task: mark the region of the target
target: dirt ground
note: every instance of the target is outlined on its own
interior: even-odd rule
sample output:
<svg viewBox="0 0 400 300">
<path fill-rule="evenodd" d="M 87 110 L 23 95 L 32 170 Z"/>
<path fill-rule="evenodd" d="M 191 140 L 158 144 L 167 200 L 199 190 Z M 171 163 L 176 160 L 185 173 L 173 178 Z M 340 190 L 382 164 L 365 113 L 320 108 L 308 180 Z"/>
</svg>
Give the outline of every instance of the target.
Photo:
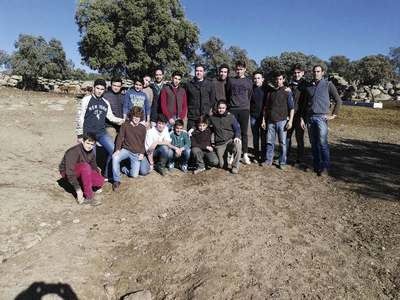
<svg viewBox="0 0 400 300">
<path fill-rule="evenodd" d="M 340 118 L 330 123 L 331 154 L 333 163 L 331 176 L 323 178 L 293 167 L 283 171 L 276 168 L 264 168 L 254 164 L 241 167 L 239 175 L 232 175 L 223 170 L 215 169 L 196 175 L 184 175 L 178 170 L 164 177 L 154 173 L 138 179 L 124 178 L 119 193 L 113 193 L 108 183 L 100 196 L 104 204 L 97 207 L 81 207 L 59 184 L 58 165 L 66 149 L 74 144 L 75 99 L 64 95 L 26 92 L 0 87 L 0 108 L 2 112 L 0 132 L 0 204 L 0 299 L 34 299 L 31 292 L 63 294 L 66 299 L 117 299 L 139 290 L 149 290 L 154 299 L 400 299 L 400 110 L 375 110 L 364 108 L 344 107 Z"/>
</svg>

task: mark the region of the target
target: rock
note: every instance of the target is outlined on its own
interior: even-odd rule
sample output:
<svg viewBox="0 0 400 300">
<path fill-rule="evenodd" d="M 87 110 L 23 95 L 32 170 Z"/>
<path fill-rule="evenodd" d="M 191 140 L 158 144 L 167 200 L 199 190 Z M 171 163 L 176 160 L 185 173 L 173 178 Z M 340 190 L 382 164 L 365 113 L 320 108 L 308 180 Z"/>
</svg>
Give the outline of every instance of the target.
<svg viewBox="0 0 400 300">
<path fill-rule="evenodd" d="M 395 95 L 395 90 L 392 88 L 388 90 L 388 94 L 392 96 Z"/>
<path fill-rule="evenodd" d="M 371 89 L 371 93 L 373 97 L 375 97 L 381 94 L 381 91 L 378 89 L 373 88 L 375 89 Z"/>
<path fill-rule="evenodd" d="M 18 75 L 13 75 L 12 74 L 11 79 L 18 81 L 22 81 L 22 76 Z"/>
<path fill-rule="evenodd" d="M 389 82 L 387 82 L 387 84 L 386 82 L 384 86 L 386 90 L 394 89 L 393 88 L 393 84 Z"/>
<path fill-rule="evenodd" d="M 400 90 L 396 90 L 396 95 L 399 96 L 400 94 Z"/>
<path fill-rule="evenodd" d="M 11 87 L 16 87 L 18 83 L 18 81 L 14 79 L 10 79 L 9 81 L 8 79 L 7 85 Z"/>
<path fill-rule="evenodd" d="M 162 213 L 164 214 L 161 214 L 157 217 L 162 218 L 166 218 L 167 217 L 167 213 Z"/>
<path fill-rule="evenodd" d="M 396 90 L 400 90 L 400 82 L 398 83 L 396 83 L 394 87 L 395 87 Z"/>
<path fill-rule="evenodd" d="M 396 101 L 400 101 L 400 95 L 399 95 L 397 96 L 396 97 Z"/>
<path fill-rule="evenodd" d="M 358 94 L 358 98 L 361 99 L 366 99 L 367 95 L 367 93 L 363 92 L 359 93 Z"/>
<path fill-rule="evenodd" d="M 385 101 L 392 100 L 392 96 L 382 93 L 374 97 L 374 101 Z"/>
<path fill-rule="evenodd" d="M 75 219 L 72 221 L 74 224 L 77 224 L 81 221 L 79 219 Z"/>
<path fill-rule="evenodd" d="M 138 291 L 126 294 L 126 295 L 121 297 L 121 299 L 126 300 L 150 300 L 152 299 L 151 292 L 147 290 L 141 290 L 143 291 Z"/>
</svg>

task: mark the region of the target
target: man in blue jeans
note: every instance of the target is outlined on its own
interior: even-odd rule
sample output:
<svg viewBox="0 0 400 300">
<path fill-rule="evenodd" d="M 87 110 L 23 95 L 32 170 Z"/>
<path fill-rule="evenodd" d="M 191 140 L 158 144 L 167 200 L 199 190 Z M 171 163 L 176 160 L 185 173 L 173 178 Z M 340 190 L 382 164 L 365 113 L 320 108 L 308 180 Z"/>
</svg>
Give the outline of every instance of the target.
<svg viewBox="0 0 400 300">
<path fill-rule="evenodd" d="M 283 73 L 279 72 L 275 76 L 275 85 L 276 89 L 268 94 L 265 106 L 265 117 L 262 124 L 262 127 L 267 129 L 267 138 L 266 161 L 262 164 L 265 166 L 271 166 L 274 158 L 274 149 L 277 134 L 280 147 L 279 164 L 279 169 L 286 169 L 286 138 L 287 130 L 291 129 L 294 115 L 294 106 L 292 94 L 291 92 L 287 91 L 284 85 L 285 78 Z"/>
<path fill-rule="evenodd" d="M 78 142 L 81 142 L 82 135 L 90 133 L 94 134 L 98 143 L 105 149 L 108 155 L 103 176 L 108 177 L 108 165 L 111 160 L 111 157 L 114 151 L 114 139 L 106 133 L 105 125 L 107 119 L 113 123 L 120 125 L 124 124 L 124 119 L 114 116 L 109 102 L 102 97 L 106 88 L 106 82 L 102 79 L 97 79 L 94 83 L 93 93 L 83 98 L 78 112 L 76 133 L 78 137 Z"/>
<path fill-rule="evenodd" d="M 303 109 L 301 124 L 302 128 L 306 128 L 305 122 L 306 122 L 308 130 L 312 151 L 314 172 L 316 172 L 318 176 L 327 176 L 330 165 L 330 157 L 328 141 L 328 121 L 337 117 L 342 101 L 335 86 L 330 82 L 323 78 L 324 74 L 323 66 L 319 65 L 315 65 L 313 68 L 313 81 L 304 88 L 304 92 L 306 97 L 305 106 Z M 331 116 L 330 113 L 330 98 L 334 99 L 335 104 Z"/>
</svg>

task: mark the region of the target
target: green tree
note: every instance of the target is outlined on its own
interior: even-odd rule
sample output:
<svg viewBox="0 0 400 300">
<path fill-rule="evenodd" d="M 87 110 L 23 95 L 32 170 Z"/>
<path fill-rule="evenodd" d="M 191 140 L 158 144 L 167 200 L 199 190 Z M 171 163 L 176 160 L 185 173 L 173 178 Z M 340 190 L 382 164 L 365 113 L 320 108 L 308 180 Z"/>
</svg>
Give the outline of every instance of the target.
<svg viewBox="0 0 400 300">
<path fill-rule="evenodd" d="M 116 75 L 127 75 L 131 77 L 135 75 L 143 75 L 159 66 L 164 67 L 167 71 L 176 70 L 186 72 L 190 64 L 195 57 L 195 51 L 198 46 L 199 28 L 185 19 L 185 15 L 179 0 L 127 0 L 123 1 L 101 0 L 81 0 L 78 4 L 75 18 L 81 37 L 79 44 L 79 50 L 85 63 L 90 67 L 102 73 L 108 73 Z"/>
<path fill-rule="evenodd" d="M 231 62 L 231 70 L 234 70 L 235 64 L 237 61 L 241 61 L 245 62 L 246 66 L 246 72 L 248 76 L 252 76 L 252 73 L 257 70 L 258 66 L 256 62 L 248 56 L 247 51 L 237 46 L 231 46 L 227 51 L 229 57 Z"/>
<path fill-rule="evenodd" d="M 394 47 L 390 48 L 389 56 L 394 67 L 395 71 L 398 76 L 400 76 L 400 47 Z"/>
<path fill-rule="evenodd" d="M 10 65 L 10 59 L 11 59 L 9 54 L 5 51 L 4 50 L 0 50 L 0 69 L 4 67 L 4 68 L 8 69 Z"/>
<path fill-rule="evenodd" d="M 344 77 L 345 79 L 350 80 L 351 75 L 350 68 L 350 61 L 346 56 L 340 55 L 336 55 L 338 56 L 333 56 L 329 58 L 329 68 L 330 72 L 334 73 L 338 73 L 339 75 Z"/>
<path fill-rule="evenodd" d="M 204 63 L 208 72 L 208 76 L 212 77 L 217 75 L 217 71 L 219 66 L 224 63 L 231 65 L 231 59 L 228 54 L 227 50 L 224 48 L 224 44 L 222 40 L 216 37 L 212 37 L 200 46 L 201 52 L 200 60 Z"/>
<path fill-rule="evenodd" d="M 358 61 L 356 64 L 357 73 L 355 74 L 356 78 L 360 80 L 360 83 L 368 85 L 375 85 L 383 83 L 385 80 L 389 80 L 393 78 L 395 74 L 394 73 L 394 69 L 392 64 L 389 58 L 383 55 L 370 55 L 372 56 L 367 56 Z"/>
<path fill-rule="evenodd" d="M 10 65 L 13 73 L 22 75 L 24 88 L 33 88 L 37 77 L 40 76 L 53 79 L 65 79 L 68 73 L 68 65 L 64 51 L 60 41 L 52 39 L 47 43 L 45 39 L 41 36 L 36 37 L 31 35 L 20 34 L 15 44 L 16 51 L 14 53 L 11 57 Z"/>
</svg>

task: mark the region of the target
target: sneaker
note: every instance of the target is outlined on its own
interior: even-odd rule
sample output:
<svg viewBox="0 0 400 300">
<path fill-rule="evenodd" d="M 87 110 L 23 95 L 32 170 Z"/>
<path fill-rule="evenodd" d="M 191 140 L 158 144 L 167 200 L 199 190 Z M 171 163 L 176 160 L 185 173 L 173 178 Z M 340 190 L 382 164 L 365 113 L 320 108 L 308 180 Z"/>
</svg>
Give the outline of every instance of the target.
<svg viewBox="0 0 400 300">
<path fill-rule="evenodd" d="M 113 191 L 117 191 L 118 190 L 120 186 L 120 182 L 117 181 L 112 184 L 112 189 Z"/>
<path fill-rule="evenodd" d="M 233 167 L 231 171 L 232 174 L 238 174 L 239 172 L 239 168 L 235 167 Z"/>
<path fill-rule="evenodd" d="M 156 166 L 155 169 L 155 171 L 159 173 L 161 176 L 165 176 L 167 172 L 166 169 L 167 168 L 161 167 Z"/>
<path fill-rule="evenodd" d="M 323 170 L 318 170 L 317 172 L 317 176 L 322 177 L 327 177 L 329 176 L 328 171 L 327 169 L 321 169 Z"/>
<path fill-rule="evenodd" d="M 81 191 L 80 189 L 76 191 L 77 196 L 76 200 L 78 204 L 84 204 L 85 198 L 84 198 L 82 190 Z"/>
<path fill-rule="evenodd" d="M 286 170 L 287 169 L 287 165 L 285 164 L 281 164 L 277 167 L 282 170 Z"/>
<path fill-rule="evenodd" d="M 169 164 L 168 165 L 168 171 L 173 171 L 173 170 L 175 166 L 173 162 Z"/>
<path fill-rule="evenodd" d="M 199 168 L 193 171 L 193 174 L 198 174 L 207 170 L 203 167 L 204 168 Z"/>
<path fill-rule="evenodd" d="M 249 158 L 247 153 L 244 153 L 243 156 L 243 160 L 242 158 L 243 163 L 247 165 L 251 164 L 250 158 Z"/>
<path fill-rule="evenodd" d="M 81 204 L 83 205 L 98 206 L 102 204 L 103 203 L 99 200 L 95 199 L 95 197 L 91 197 L 93 198 L 85 198 L 83 202 Z"/>
<path fill-rule="evenodd" d="M 97 194 L 101 194 L 103 192 L 102 188 L 100 188 L 96 190 L 95 193 Z"/>
<path fill-rule="evenodd" d="M 271 162 L 266 161 L 262 163 L 261 166 L 266 167 L 271 167 L 272 166 L 272 162 Z"/>
<path fill-rule="evenodd" d="M 229 153 L 228 155 L 227 162 L 228 168 L 231 168 L 232 164 L 234 159 L 233 154 Z"/>
<path fill-rule="evenodd" d="M 188 169 L 188 165 L 185 164 L 181 166 L 181 168 L 182 172 L 187 173 Z"/>
</svg>

